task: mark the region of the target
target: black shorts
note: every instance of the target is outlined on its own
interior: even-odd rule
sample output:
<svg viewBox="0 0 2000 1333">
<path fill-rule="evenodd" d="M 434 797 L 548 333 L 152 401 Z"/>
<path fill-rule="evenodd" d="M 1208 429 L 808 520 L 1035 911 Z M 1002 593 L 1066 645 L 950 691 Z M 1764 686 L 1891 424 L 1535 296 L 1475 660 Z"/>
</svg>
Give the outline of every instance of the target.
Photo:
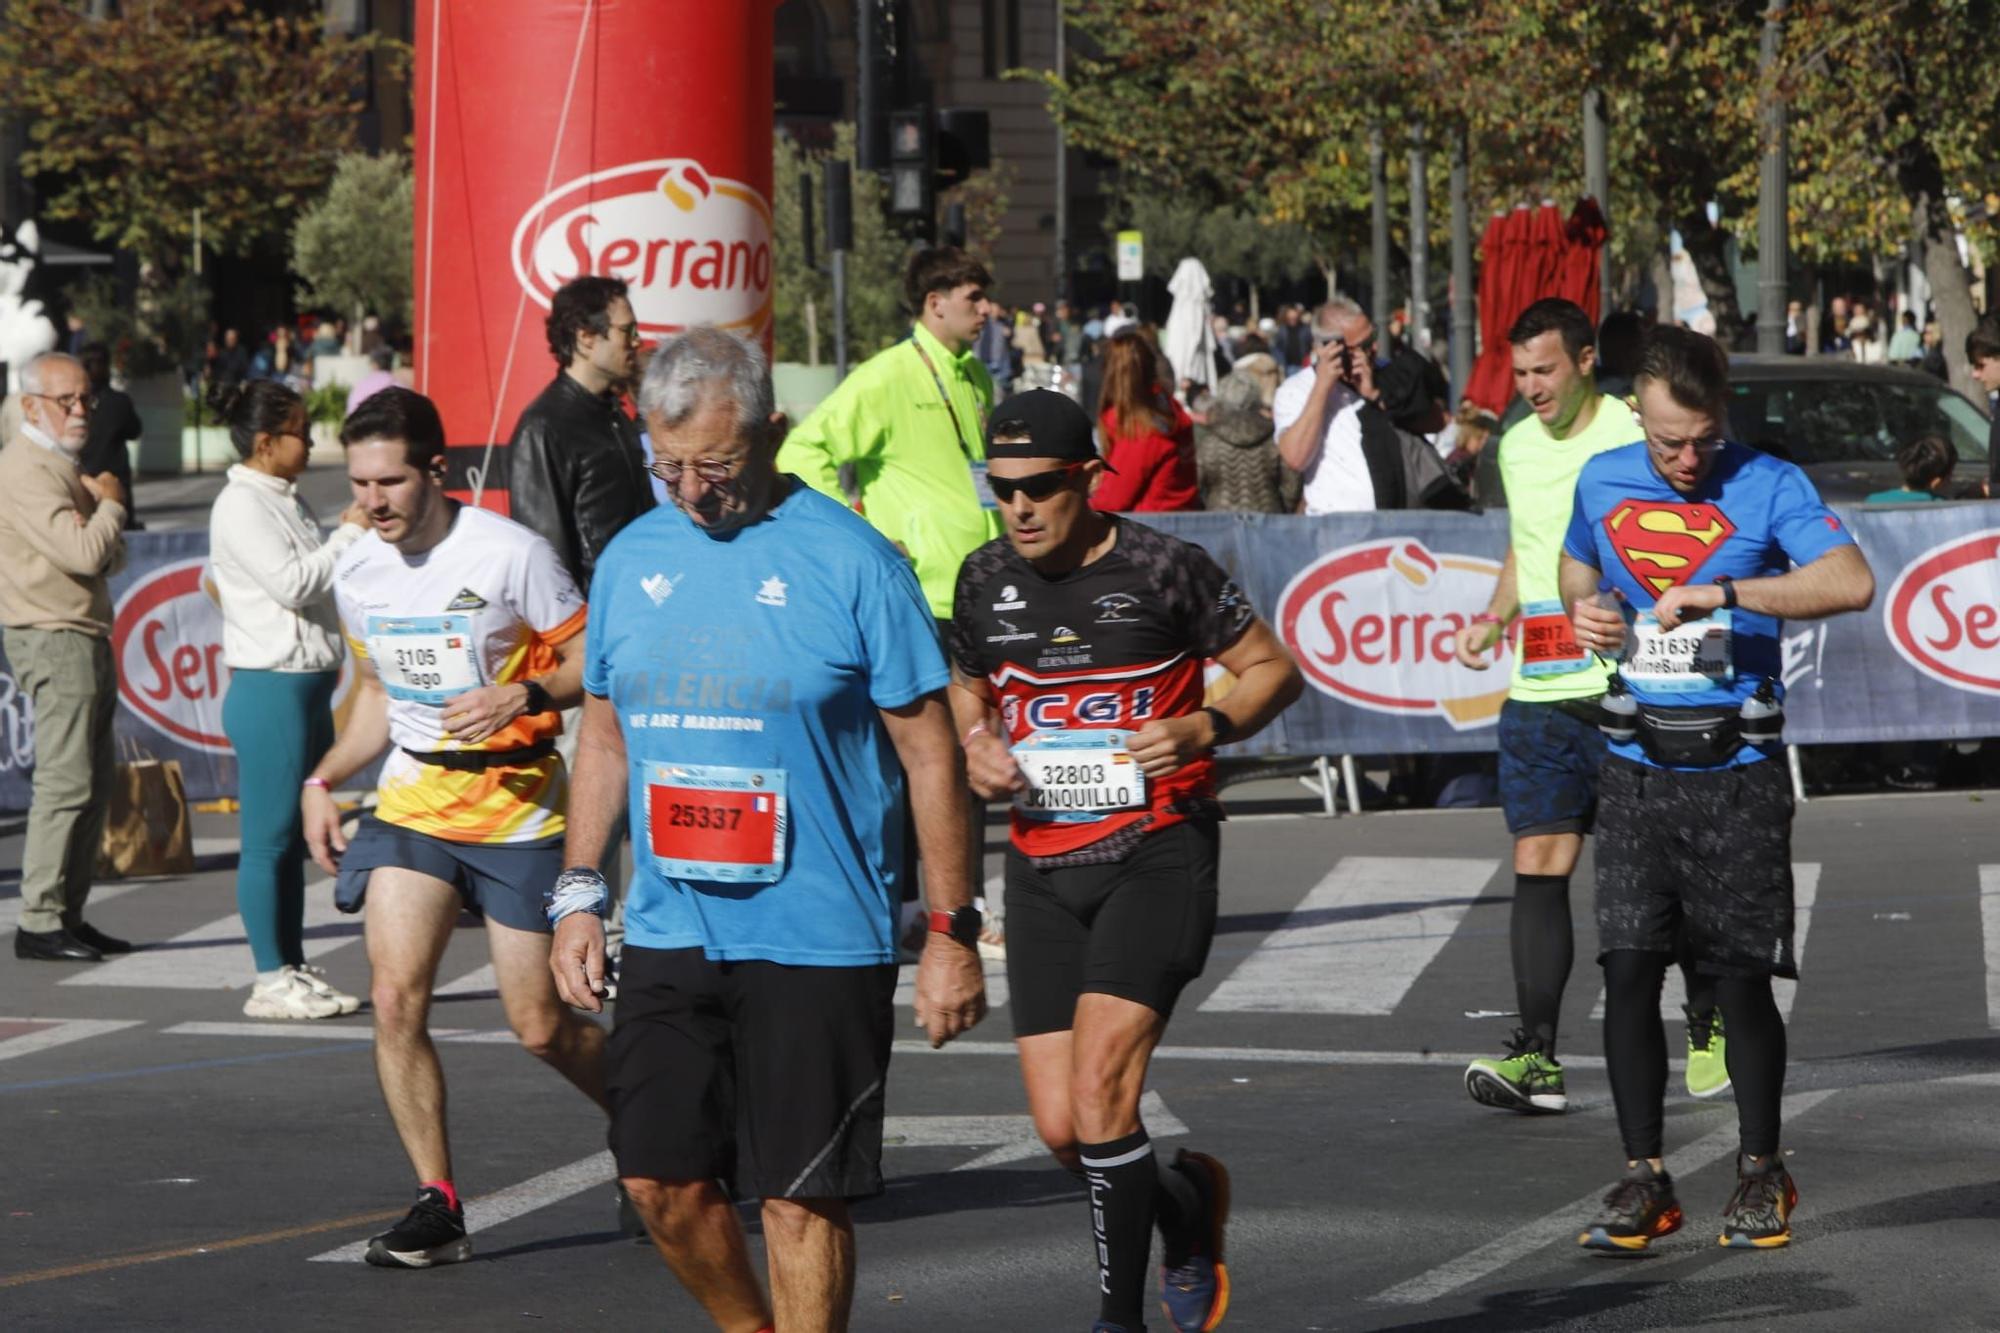
<svg viewBox="0 0 2000 1333">
<path fill-rule="evenodd" d="M 1618 948 L 1673 955 L 1682 930 L 1697 969 L 1711 975 L 1797 977 L 1793 945 L 1794 909 L 1791 846 L 1794 803 L 1787 766 L 1770 760 L 1715 770 L 1679 771 L 1651 767 L 1613 756 L 1602 769 L 1596 855 L 1599 958 Z"/>
<path fill-rule="evenodd" d="M 1215 820 L 1196 818 L 1146 836 L 1124 860 L 1113 863 L 1039 870 L 1011 844 L 1007 852 L 1005 902 L 1010 1009 L 1017 1038 L 1071 1029 L 1078 995 L 1090 991 L 1132 1000 L 1169 1017 L 1183 988 L 1202 973 L 1215 929 L 1218 897 L 1219 828 Z"/>
<path fill-rule="evenodd" d="M 1598 804 L 1597 778 L 1609 745 L 1595 721 L 1595 699 L 1543 703 L 1509 699 L 1503 704 L 1498 726 L 1498 771 L 1501 802 L 1509 832 L 1516 837 L 1568 833 L 1590 833 Z"/>
<path fill-rule="evenodd" d="M 609 1141 L 621 1177 L 725 1181 L 740 1198 L 858 1199 L 879 1194 L 886 1075 L 891 1047 L 897 966 L 803 967 L 761 961 L 715 962 L 696 948 L 661 950 L 627 944 L 623 953 L 607 1070 L 611 1118 Z"/>
<path fill-rule="evenodd" d="M 466 910 L 517 930 L 550 934 L 543 896 L 563 870 L 563 834 L 530 842 L 503 844 L 458 843 L 390 824 L 370 814 L 363 818 L 346 851 L 340 855 L 334 900 L 339 910 L 352 914 L 362 909 L 372 869 L 401 868 L 439 879 L 457 888 Z"/>
</svg>

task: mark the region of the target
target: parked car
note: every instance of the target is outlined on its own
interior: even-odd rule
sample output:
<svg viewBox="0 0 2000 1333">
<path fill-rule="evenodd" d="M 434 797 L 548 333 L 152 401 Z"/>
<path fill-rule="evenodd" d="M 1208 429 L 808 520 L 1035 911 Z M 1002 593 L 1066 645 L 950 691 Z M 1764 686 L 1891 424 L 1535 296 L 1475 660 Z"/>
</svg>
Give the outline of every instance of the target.
<svg viewBox="0 0 2000 1333">
<path fill-rule="evenodd" d="M 1983 479 L 1987 472 L 1988 416 L 1965 396 L 1928 374 L 1907 368 L 1860 364 L 1840 357 L 1738 356 L 1731 359 L 1730 437 L 1798 463 L 1811 477 L 1823 498 L 1832 502 L 1857 501 L 1874 492 L 1895 489 L 1902 484 L 1893 456 L 1900 445 L 1926 433 L 1943 434 L 1952 442 L 1960 459 L 1954 487 Z"/>
</svg>

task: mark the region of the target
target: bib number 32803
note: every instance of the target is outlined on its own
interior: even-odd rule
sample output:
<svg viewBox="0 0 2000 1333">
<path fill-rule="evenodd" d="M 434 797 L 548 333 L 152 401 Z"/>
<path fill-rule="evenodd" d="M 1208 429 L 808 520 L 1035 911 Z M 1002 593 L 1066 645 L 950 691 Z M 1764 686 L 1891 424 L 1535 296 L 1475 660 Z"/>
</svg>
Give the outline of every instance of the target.
<svg viewBox="0 0 2000 1333">
<path fill-rule="evenodd" d="M 782 877 L 785 868 L 786 810 L 786 775 L 784 770 L 705 765 L 650 764 L 646 772 L 646 845 L 659 871 L 668 878 L 728 883 L 772 883 Z"/>
<path fill-rule="evenodd" d="M 1145 777 L 1129 752 L 1130 732 L 1110 728 L 1042 731 L 1031 734 L 1013 747 L 1013 755 L 1026 781 L 1026 789 L 1015 798 L 1015 808 L 1024 818 L 1049 823 L 1100 822 L 1116 811 L 1145 808 L 1146 798 Z"/>
</svg>

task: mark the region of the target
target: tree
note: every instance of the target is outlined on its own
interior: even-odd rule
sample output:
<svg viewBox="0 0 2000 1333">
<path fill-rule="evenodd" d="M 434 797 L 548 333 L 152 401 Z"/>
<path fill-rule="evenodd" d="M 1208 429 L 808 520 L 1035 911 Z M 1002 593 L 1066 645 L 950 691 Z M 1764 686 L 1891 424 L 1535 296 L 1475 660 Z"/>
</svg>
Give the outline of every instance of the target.
<svg viewBox="0 0 2000 1333">
<path fill-rule="evenodd" d="M 413 178 L 407 161 L 401 154 L 372 155 L 353 153 L 341 156 L 326 194 L 300 216 L 292 232 L 292 267 L 306 285 L 300 294 L 301 303 L 319 303 L 354 313 L 357 328 L 363 315 L 372 311 L 407 328 L 412 321 Z"/>
</svg>

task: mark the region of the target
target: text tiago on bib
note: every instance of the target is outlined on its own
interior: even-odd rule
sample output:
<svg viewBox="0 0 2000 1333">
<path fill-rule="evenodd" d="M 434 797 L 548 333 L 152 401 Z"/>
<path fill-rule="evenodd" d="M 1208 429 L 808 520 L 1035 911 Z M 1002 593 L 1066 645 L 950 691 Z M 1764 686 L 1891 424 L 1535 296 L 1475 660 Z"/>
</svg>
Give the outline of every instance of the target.
<svg viewBox="0 0 2000 1333">
<path fill-rule="evenodd" d="M 1116 728 L 1036 731 L 1014 745 L 1012 753 L 1028 785 L 1014 799 L 1015 809 L 1025 818 L 1044 822 L 1079 823 L 1102 821 L 1115 811 L 1143 808 L 1146 804 L 1146 780 L 1128 749 L 1132 733 Z"/>
<path fill-rule="evenodd" d="M 1732 616 L 1728 610 L 1716 610 L 1701 618 L 1684 621 L 1669 631 L 1661 628 L 1653 612 L 1637 612 L 1620 673 L 1629 683 L 1655 693 L 1688 693 L 1729 685 L 1734 682 Z"/>
<path fill-rule="evenodd" d="M 783 876 L 786 863 L 787 799 L 785 770 L 708 765 L 649 764 L 645 765 L 645 846 L 659 872 L 667 878 L 732 883 L 773 883 Z"/>
<path fill-rule="evenodd" d="M 1519 636 L 1519 649 L 1522 675 L 1536 677 L 1574 672 L 1588 665 L 1592 657 L 1577 644 L 1569 617 L 1559 599 L 1532 601 L 1522 607 Z"/>
<path fill-rule="evenodd" d="M 485 684 L 470 615 L 446 614 L 420 617 L 369 616 L 366 633 L 369 655 L 385 689 L 393 699 L 435 705 Z"/>
</svg>

